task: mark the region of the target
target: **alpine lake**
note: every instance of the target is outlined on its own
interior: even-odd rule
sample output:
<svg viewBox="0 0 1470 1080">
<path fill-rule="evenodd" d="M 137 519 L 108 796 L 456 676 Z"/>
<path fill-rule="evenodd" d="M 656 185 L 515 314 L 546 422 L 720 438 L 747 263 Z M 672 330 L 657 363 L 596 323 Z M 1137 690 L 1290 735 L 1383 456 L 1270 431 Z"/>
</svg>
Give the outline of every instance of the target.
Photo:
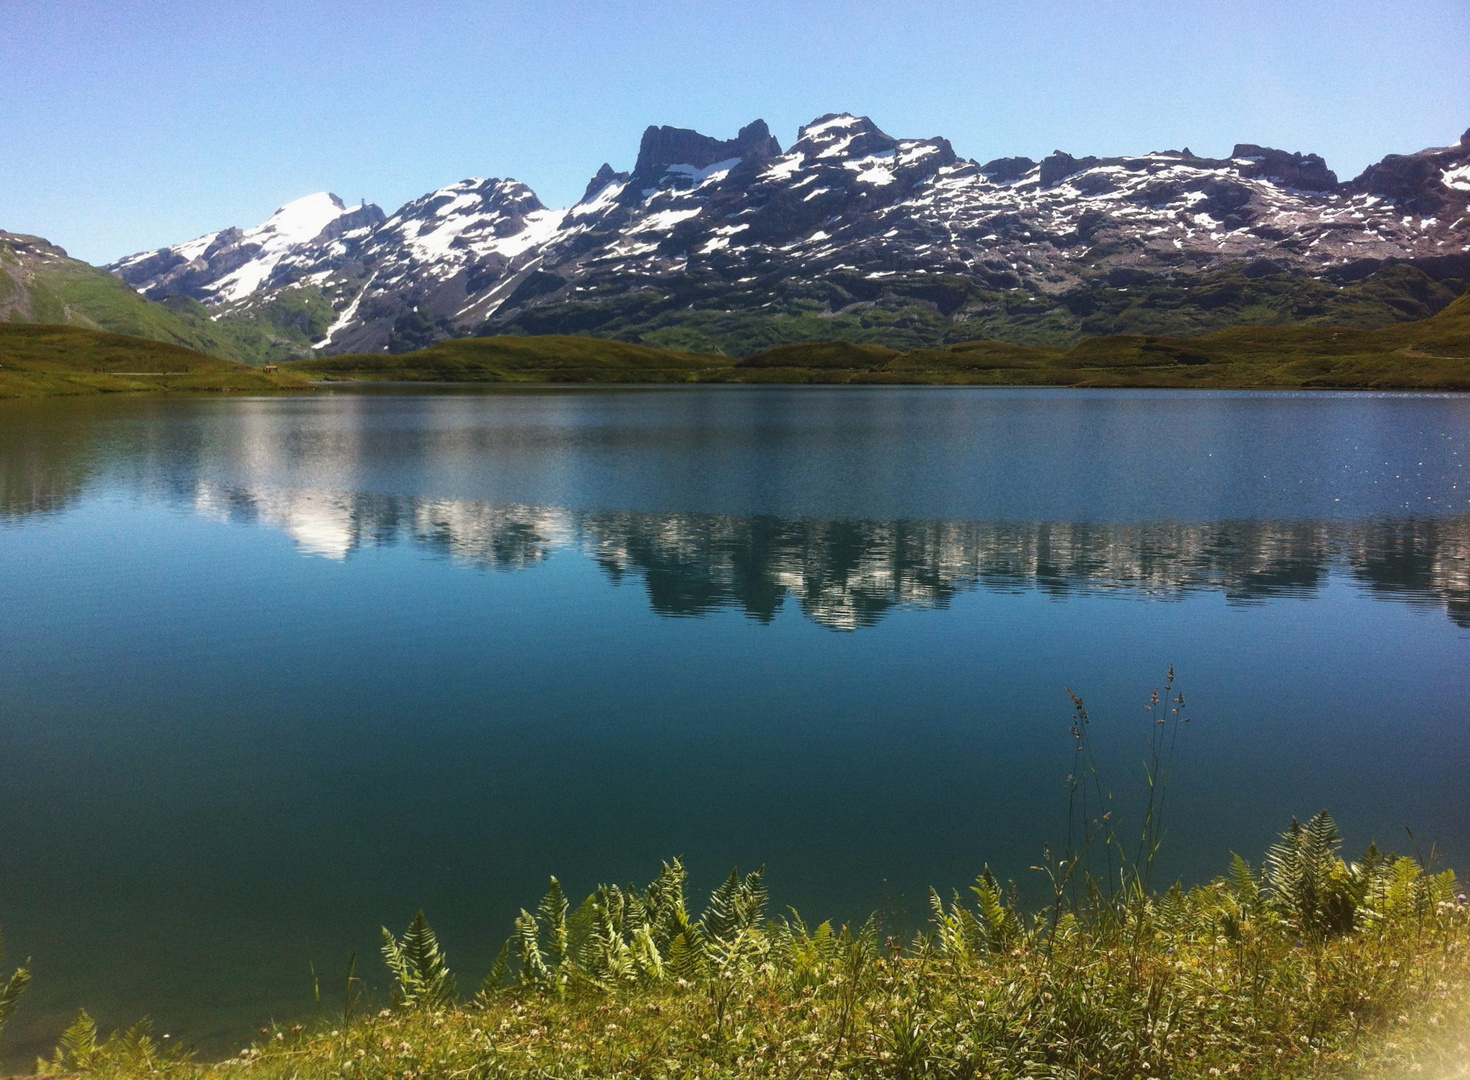
<svg viewBox="0 0 1470 1080">
<path fill-rule="evenodd" d="M 707 388 L 348 391 L 262 397 L 127 397 L 0 403 L 0 920 L 12 964 L 32 957 L 33 985 L 7 1030 L 3 1060 L 16 1068 L 48 1049 L 81 1006 L 106 1030 L 151 1016 L 155 1032 L 222 1058 L 266 1025 L 340 1008 L 350 955 L 378 1001 L 389 980 L 377 954 L 381 924 L 398 931 L 423 907 L 468 991 L 554 873 L 575 902 L 600 881 L 644 883 L 678 855 L 700 897 L 735 867 L 766 865 L 775 912 L 856 921 L 875 910 L 904 935 L 923 927 L 930 888 L 963 889 L 985 865 L 1039 903 L 1048 891 L 1033 867 L 1062 840 L 1073 750 L 1070 688 L 1086 700 L 1103 773 L 1125 831 L 1141 806 L 1149 695 L 1173 664 L 1187 714 L 1169 776 L 1162 873 L 1194 882 L 1225 871 L 1232 850 L 1254 860 L 1292 819 L 1330 808 L 1354 853 L 1370 841 L 1470 872 L 1470 397 L 1422 395 L 1034 390 Z"/>
</svg>

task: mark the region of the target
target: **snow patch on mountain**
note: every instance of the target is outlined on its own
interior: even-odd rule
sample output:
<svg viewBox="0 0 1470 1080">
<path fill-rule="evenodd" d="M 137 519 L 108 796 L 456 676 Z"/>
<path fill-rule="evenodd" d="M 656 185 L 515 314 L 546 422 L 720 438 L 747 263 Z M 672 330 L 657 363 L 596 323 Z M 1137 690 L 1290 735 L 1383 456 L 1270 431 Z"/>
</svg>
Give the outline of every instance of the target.
<svg viewBox="0 0 1470 1080">
<path fill-rule="evenodd" d="M 259 244 L 259 251 L 249 262 L 220 280 L 215 289 L 219 299 L 226 302 L 240 300 L 252 293 L 266 281 L 279 263 L 303 245 L 319 236 L 328 225 L 350 211 L 336 195 L 324 192 L 309 195 L 285 204 L 261 225 L 244 233 L 243 244 Z"/>
<path fill-rule="evenodd" d="M 470 178 L 429 193 L 386 217 L 375 207 L 346 208 L 326 194 L 292 202 L 252 231 L 233 229 L 123 260 L 110 269 L 152 297 L 184 293 L 213 306 L 258 302 L 292 286 L 317 286 L 338 314 L 319 348 L 372 351 L 454 333 L 492 330 L 562 301 L 598 303 L 621 296 L 666 297 L 690 290 L 732 311 L 768 308 L 780 290 L 809 288 L 821 296 L 834 275 L 855 273 L 883 284 L 927 274 L 986 290 L 1025 289 L 1041 298 L 1116 275 L 1191 273 L 1261 259 L 1310 273 L 1345 264 L 1440 255 L 1470 245 L 1470 132 L 1459 147 L 1390 156 L 1355 180 L 1341 185 L 1319 157 L 1242 144 L 1226 159 L 1204 159 L 1182 150 L 1102 159 L 1055 152 L 1041 162 L 1012 156 L 981 164 L 958 157 L 946 139 L 895 139 L 865 117 L 836 112 L 807 124 L 785 153 L 760 120 L 724 141 L 681 128 L 648 128 L 631 173 L 599 168 L 580 201 L 565 211 L 545 207 L 530 188 L 512 179 Z M 555 314 L 534 325 L 575 328 Z"/>
</svg>

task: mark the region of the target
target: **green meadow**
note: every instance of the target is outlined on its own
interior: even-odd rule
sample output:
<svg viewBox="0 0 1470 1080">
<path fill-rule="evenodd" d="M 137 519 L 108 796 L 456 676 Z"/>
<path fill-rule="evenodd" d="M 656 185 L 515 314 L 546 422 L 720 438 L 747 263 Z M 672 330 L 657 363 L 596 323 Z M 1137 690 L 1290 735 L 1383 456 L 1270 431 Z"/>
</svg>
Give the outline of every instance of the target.
<svg viewBox="0 0 1470 1080">
<path fill-rule="evenodd" d="M 1189 337 L 1131 334 L 1086 338 L 1068 347 L 977 341 L 903 351 L 879 345 L 824 341 L 779 345 L 742 358 L 678 351 L 605 338 L 558 335 L 454 338 L 413 352 L 337 355 L 283 363 L 273 372 L 150 340 L 71 327 L 0 323 L 0 397 L 157 390 L 260 391 L 338 382 L 589 384 L 663 383 L 896 384 L 1271 389 L 1470 390 L 1470 296 L 1462 296 L 1433 317 L 1371 329 L 1325 326 L 1243 327 Z"/>
</svg>

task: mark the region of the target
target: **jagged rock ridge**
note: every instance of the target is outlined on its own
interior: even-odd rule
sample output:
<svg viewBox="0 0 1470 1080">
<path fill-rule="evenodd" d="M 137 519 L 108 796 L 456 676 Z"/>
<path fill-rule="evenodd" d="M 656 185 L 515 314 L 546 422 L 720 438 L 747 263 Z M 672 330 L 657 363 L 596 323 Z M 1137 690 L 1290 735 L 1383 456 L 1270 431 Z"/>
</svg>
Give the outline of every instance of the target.
<svg viewBox="0 0 1470 1080">
<path fill-rule="evenodd" d="M 793 310 L 838 316 L 880 303 L 895 290 L 961 328 L 995 301 L 981 293 L 1020 290 L 1044 306 L 1100 281 L 1115 287 L 1240 265 L 1318 275 L 1402 261 L 1470 268 L 1470 131 L 1454 146 L 1388 157 L 1345 184 L 1316 156 L 1239 143 L 1227 159 L 1202 158 L 1185 149 L 1125 157 L 998 158 L 981 165 L 958 157 L 947 139 L 894 139 L 866 118 L 838 112 L 806 124 L 786 151 L 759 119 L 727 141 L 671 126 L 646 129 L 631 173 L 602 165 L 579 202 L 567 210 L 547 209 L 527 186 L 512 179 L 470 179 L 432 192 L 387 216 L 370 204 L 350 210 L 325 193 L 288 204 L 255 230 L 231 229 L 119 261 L 108 268 L 152 299 L 185 294 L 223 311 L 249 307 L 291 288 L 319 288 L 338 316 L 316 345 L 327 351 L 373 351 L 460 334 L 511 331 L 604 332 L 606 312 L 663 305 L 729 314 Z"/>
</svg>

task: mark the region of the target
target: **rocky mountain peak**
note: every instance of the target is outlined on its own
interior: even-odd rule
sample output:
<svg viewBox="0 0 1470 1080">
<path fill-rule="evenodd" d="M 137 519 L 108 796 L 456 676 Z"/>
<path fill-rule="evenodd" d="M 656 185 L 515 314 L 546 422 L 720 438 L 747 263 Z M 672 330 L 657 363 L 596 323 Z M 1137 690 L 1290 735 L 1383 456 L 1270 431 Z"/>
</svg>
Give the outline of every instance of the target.
<svg viewBox="0 0 1470 1080">
<path fill-rule="evenodd" d="M 1028 157 L 1007 157 L 994 159 L 980 166 L 978 170 L 992 182 L 998 184 L 1009 184 L 1021 179 L 1037 167 L 1038 163 Z"/>
<path fill-rule="evenodd" d="M 68 258 L 67 252 L 62 248 L 42 238 L 27 234 L 19 234 L 0 230 L 0 244 L 4 244 L 17 253 L 45 258 Z"/>
<path fill-rule="evenodd" d="M 690 129 L 662 126 L 650 126 L 644 132 L 632 177 L 634 181 L 654 187 L 668 167 L 681 165 L 702 170 L 716 163 L 733 159 L 762 161 L 780 154 L 782 149 L 764 121 L 759 119 L 740 129 L 735 138 L 728 140 L 719 140 Z"/>
<path fill-rule="evenodd" d="M 1055 150 L 1040 163 L 1040 183 L 1042 188 L 1051 188 L 1070 176 L 1095 166 L 1099 159 L 1094 156 L 1078 158 L 1059 150 Z"/>
<path fill-rule="evenodd" d="M 830 113 L 822 116 L 799 129 L 797 142 L 791 148 L 792 152 L 803 151 L 813 158 L 860 157 L 873 155 L 893 150 L 899 142 L 881 130 L 871 119 L 847 113 Z"/>
<path fill-rule="evenodd" d="M 1315 154 L 1291 153 L 1277 149 L 1250 144 L 1236 144 L 1230 156 L 1238 162 L 1251 162 L 1240 169 L 1240 175 L 1247 177 L 1260 177 L 1288 187 L 1304 191 L 1330 192 L 1336 189 L 1338 182 L 1336 174 L 1328 168 L 1323 158 Z"/>
<path fill-rule="evenodd" d="M 403 348 L 459 333 L 634 333 L 677 326 L 722 348 L 764 320 L 824 315 L 843 320 L 923 309 L 924 333 L 976 335 L 1015 325 L 1090 325 L 1094 291 L 1164 287 L 1241 265 L 1251 274 L 1318 275 L 1398 261 L 1431 260 L 1447 274 L 1470 258 L 1470 131 L 1458 146 L 1387 157 L 1354 181 L 1341 184 L 1319 156 L 1239 143 L 1229 158 L 1201 158 L 1186 149 L 1103 158 L 1055 152 L 1039 163 L 1027 157 L 998 157 L 982 165 L 960 160 L 947 140 L 894 138 L 865 116 L 830 112 L 805 125 L 786 152 L 759 119 L 725 140 L 669 125 L 646 129 L 632 174 L 601 165 L 580 201 L 566 211 L 547 209 L 528 187 L 510 178 L 462 180 L 407 203 L 387 218 L 373 205 L 349 210 L 327 192 L 288 204 L 255 230 L 231 229 L 113 264 L 112 271 L 154 299 L 180 292 L 232 313 L 287 288 L 315 288 L 332 307 L 336 321 L 314 343 L 331 352 Z M 995 294 L 1018 289 L 1031 293 L 1035 315 L 1000 304 Z M 294 246 L 289 238 L 315 231 L 315 238 Z"/>
<path fill-rule="evenodd" d="M 629 179 L 629 174 L 616 172 L 612 169 L 611 165 L 605 162 L 589 182 L 579 202 L 586 203 L 612 183 L 625 182 Z"/>
</svg>

